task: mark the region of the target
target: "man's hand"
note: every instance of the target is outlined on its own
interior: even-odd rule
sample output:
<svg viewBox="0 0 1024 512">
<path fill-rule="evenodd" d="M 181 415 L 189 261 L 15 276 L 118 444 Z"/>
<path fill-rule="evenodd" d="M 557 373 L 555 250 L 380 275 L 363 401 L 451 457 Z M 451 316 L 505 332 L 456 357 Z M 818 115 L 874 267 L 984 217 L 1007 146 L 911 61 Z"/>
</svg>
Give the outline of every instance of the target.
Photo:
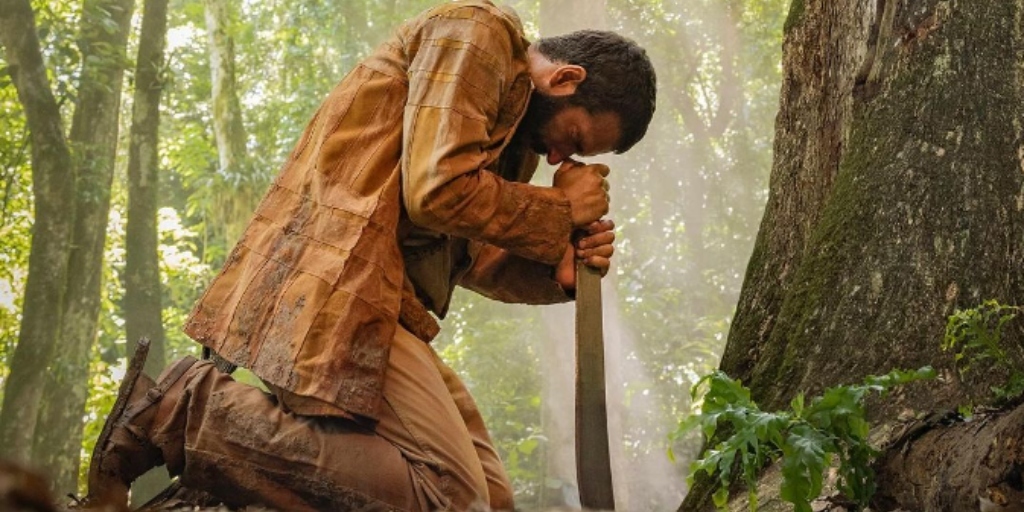
<svg viewBox="0 0 1024 512">
<path fill-rule="evenodd" d="M 555 279 L 562 288 L 568 291 L 575 290 L 576 283 L 575 262 L 579 259 L 589 266 L 600 270 L 602 276 L 606 275 L 610 267 L 610 260 L 614 252 L 614 222 L 608 219 L 604 219 L 592 223 L 584 228 L 585 234 L 574 243 L 569 245 L 560 263 L 555 268 Z"/>
<path fill-rule="evenodd" d="M 609 168 L 602 164 L 591 164 L 587 165 L 571 160 L 565 160 L 554 174 L 553 186 L 562 190 L 570 203 L 573 226 L 579 228 L 589 225 L 598 220 L 609 212 L 608 182 L 605 178 L 609 173 Z"/>
<path fill-rule="evenodd" d="M 583 261 L 586 265 L 600 270 L 602 277 L 607 274 L 610 267 L 610 260 L 614 252 L 613 244 L 615 239 L 614 228 L 614 222 L 609 219 L 603 219 L 592 223 L 585 228 L 586 235 L 579 239 L 575 245 L 575 256 Z"/>
</svg>

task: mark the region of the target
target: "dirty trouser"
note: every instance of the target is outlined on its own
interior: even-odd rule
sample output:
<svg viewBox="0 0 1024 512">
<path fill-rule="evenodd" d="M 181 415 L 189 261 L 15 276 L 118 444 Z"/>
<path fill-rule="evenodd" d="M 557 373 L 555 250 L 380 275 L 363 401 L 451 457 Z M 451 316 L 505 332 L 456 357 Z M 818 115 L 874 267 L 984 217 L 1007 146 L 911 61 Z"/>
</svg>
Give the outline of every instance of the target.
<svg viewBox="0 0 1024 512">
<path fill-rule="evenodd" d="M 458 377 L 441 361 L 431 347 L 400 327 L 392 346 L 383 393 L 385 402 L 381 419 L 373 429 L 342 418 L 298 416 L 281 408 L 274 397 L 217 371 L 209 362 L 198 363 L 184 376 L 184 392 L 167 415 L 160 414 L 151 431 L 153 440 L 160 446 L 172 474 L 180 474 L 184 486 L 206 491 L 232 505 L 260 503 L 284 510 L 464 510 L 485 505 L 500 510 L 513 508 L 511 486 L 472 398 Z"/>
</svg>

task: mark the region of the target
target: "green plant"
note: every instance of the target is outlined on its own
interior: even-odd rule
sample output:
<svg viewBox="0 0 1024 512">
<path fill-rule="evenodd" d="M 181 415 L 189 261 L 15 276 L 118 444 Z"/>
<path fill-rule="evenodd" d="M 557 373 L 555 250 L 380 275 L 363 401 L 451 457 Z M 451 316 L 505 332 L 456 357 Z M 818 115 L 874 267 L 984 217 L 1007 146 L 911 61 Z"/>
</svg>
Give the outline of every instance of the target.
<svg viewBox="0 0 1024 512">
<path fill-rule="evenodd" d="M 987 362 L 1008 372 L 1009 376 L 1006 384 L 1001 387 L 995 386 L 991 388 L 998 402 L 1009 400 L 1024 393 L 1024 373 L 1019 370 L 1002 347 L 1002 337 L 1004 326 L 1024 310 L 1024 307 L 1005 305 L 991 299 L 974 308 L 956 310 L 948 319 L 942 346 L 943 350 L 955 350 L 955 358 L 961 377 L 971 369 L 975 363 Z"/>
<path fill-rule="evenodd" d="M 692 416 L 681 424 L 675 435 L 679 436 L 698 425 L 708 440 L 716 440 L 716 433 L 725 432 L 713 447 L 707 448 L 700 459 L 691 465 L 690 484 L 699 472 L 718 476 L 713 501 L 721 509 L 727 502 L 730 485 L 741 476 L 749 489 L 750 510 L 757 510 L 756 475 L 767 463 L 781 459 L 782 480 L 781 499 L 794 504 L 797 512 L 811 511 L 810 502 L 820 494 L 823 483 L 823 473 L 834 457 L 838 457 L 838 487 L 843 494 L 861 507 L 866 505 L 874 491 L 873 473 L 869 464 L 876 451 L 867 443 L 868 429 L 863 402 L 870 392 L 883 394 L 895 386 L 918 380 L 935 378 L 936 373 L 931 367 L 924 367 L 915 371 L 895 370 L 883 376 L 868 376 L 863 384 L 832 387 L 806 404 L 802 393 L 792 400 L 790 411 L 763 412 L 750 397 L 750 390 L 720 371 L 704 377 L 692 390 L 696 398 L 699 386 L 708 385 L 700 414 Z"/>
</svg>

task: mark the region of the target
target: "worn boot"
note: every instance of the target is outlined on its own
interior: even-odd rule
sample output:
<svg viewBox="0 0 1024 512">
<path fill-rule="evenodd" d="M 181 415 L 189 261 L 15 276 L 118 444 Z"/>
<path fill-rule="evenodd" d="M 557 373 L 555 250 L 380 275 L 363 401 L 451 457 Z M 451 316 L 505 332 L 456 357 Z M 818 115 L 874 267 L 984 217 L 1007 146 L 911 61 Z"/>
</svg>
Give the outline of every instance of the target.
<svg viewBox="0 0 1024 512">
<path fill-rule="evenodd" d="M 164 464 L 164 459 L 160 449 L 152 442 L 150 431 L 160 409 L 159 404 L 167 393 L 196 362 L 195 358 L 187 357 L 177 361 L 164 371 L 158 384 L 142 372 L 149 349 L 148 339 L 140 341 L 120 387 L 119 394 L 96 443 L 90 464 L 88 483 L 88 494 L 82 504 L 89 508 L 106 506 L 123 507 L 127 502 L 128 491 L 132 482 L 150 469 Z M 177 386 L 175 395 L 180 395 L 181 386 Z"/>
</svg>

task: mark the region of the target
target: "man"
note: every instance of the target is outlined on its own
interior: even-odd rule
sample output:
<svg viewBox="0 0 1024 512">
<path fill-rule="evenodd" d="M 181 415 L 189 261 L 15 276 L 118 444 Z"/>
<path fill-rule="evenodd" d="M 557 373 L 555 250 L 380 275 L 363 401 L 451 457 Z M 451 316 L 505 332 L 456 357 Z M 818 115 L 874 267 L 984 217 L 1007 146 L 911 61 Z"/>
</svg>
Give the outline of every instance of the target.
<svg viewBox="0 0 1024 512">
<path fill-rule="evenodd" d="M 501 301 L 540 304 L 571 300 L 575 258 L 607 272 L 614 236 L 608 219 L 607 166 L 579 164 L 571 156 L 626 151 L 643 137 L 654 111 L 655 75 L 645 52 L 633 43 L 608 32 L 582 32 L 529 44 L 515 15 L 483 0 L 440 5 L 401 26 L 392 38 L 356 67 L 331 93 L 313 118 L 223 269 L 195 308 L 185 328 L 190 336 L 234 364 L 248 368 L 266 383 L 272 395 L 236 382 L 207 363 L 188 358 L 171 365 L 156 382 L 130 371 L 94 453 L 89 481 L 91 501 L 123 501 L 130 481 L 161 462 L 188 487 L 204 490 L 231 505 L 261 504 L 280 509 L 464 510 L 477 505 L 510 510 L 514 505 L 510 484 L 468 391 L 428 344 L 439 329 L 431 313 L 443 318 L 456 284 Z M 528 185 L 540 155 L 559 167 L 552 187 Z M 570 239 L 575 229 L 584 234 L 575 247 Z"/>
</svg>

